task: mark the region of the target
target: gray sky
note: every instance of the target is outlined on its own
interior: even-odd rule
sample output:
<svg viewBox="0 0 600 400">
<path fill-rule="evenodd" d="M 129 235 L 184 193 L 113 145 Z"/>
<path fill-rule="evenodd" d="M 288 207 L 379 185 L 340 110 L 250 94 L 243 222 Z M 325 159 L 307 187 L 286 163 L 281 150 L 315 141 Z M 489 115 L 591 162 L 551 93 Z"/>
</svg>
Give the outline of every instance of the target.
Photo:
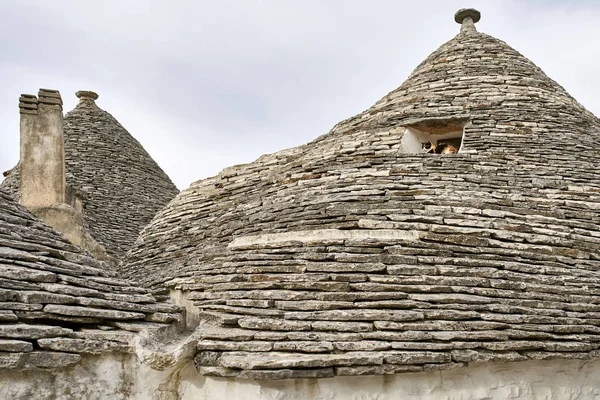
<svg viewBox="0 0 600 400">
<path fill-rule="evenodd" d="M 264 154 L 305 143 L 328 131 L 336 123 L 363 110 L 400 85 L 426 56 L 459 32 L 459 27 L 453 20 L 454 11 L 464 7 L 477 7 L 483 14 L 477 29 L 503 40 L 532 60 L 590 110 L 600 116 L 600 77 L 597 72 L 600 61 L 600 1 L 521 0 L 517 1 L 472 0 L 468 1 L 332 0 L 155 0 L 1 0 L 0 5 L 0 83 L 0 172 L 12 168 L 19 159 L 18 98 L 21 93 L 37 94 L 39 87 L 61 90 L 66 112 L 76 106 L 76 90 L 95 90 L 100 96 L 97 104 L 117 118 L 166 171 L 181 190 L 195 180 L 212 176 L 227 166 L 249 162 Z"/>
</svg>

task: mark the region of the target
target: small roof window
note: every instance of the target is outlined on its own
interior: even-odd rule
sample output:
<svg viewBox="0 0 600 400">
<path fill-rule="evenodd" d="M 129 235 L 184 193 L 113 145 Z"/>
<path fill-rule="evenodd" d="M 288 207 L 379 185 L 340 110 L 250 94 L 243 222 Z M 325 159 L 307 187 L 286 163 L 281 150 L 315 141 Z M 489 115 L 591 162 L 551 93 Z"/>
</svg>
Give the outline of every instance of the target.
<svg viewBox="0 0 600 400">
<path fill-rule="evenodd" d="M 454 154 L 460 152 L 462 145 L 464 127 L 468 121 L 465 119 L 456 119 L 448 120 L 435 119 L 431 120 L 426 120 L 411 124 L 406 126 L 406 130 L 402 139 L 402 152 L 412 154 L 424 153 L 437 154 Z"/>
</svg>

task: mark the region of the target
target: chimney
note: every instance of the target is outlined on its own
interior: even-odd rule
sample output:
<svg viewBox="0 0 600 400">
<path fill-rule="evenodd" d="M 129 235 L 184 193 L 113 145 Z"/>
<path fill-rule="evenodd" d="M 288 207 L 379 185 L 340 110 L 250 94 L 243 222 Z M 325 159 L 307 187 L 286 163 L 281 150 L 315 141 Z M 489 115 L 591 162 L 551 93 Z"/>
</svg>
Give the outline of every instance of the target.
<svg viewBox="0 0 600 400">
<path fill-rule="evenodd" d="M 63 129 L 62 98 L 57 90 L 40 89 L 37 96 L 23 94 L 19 99 L 20 121 L 20 183 L 21 203 L 37 216 L 60 232 L 73 243 L 88 250 L 98 259 L 116 265 L 116 259 L 109 255 L 106 250 L 85 228 L 83 212 L 83 201 L 77 192 L 67 187 L 65 179 L 65 159 Z M 92 92 L 82 92 L 81 100 L 93 102 L 97 95 Z"/>
<path fill-rule="evenodd" d="M 59 92 L 55 90 L 40 89 L 37 98 L 33 95 L 23 95 L 19 98 L 20 120 L 20 144 L 21 204 L 32 210 L 48 207 L 65 202 L 66 185 L 65 180 L 65 166 L 63 128 L 62 99 Z"/>
</svg>

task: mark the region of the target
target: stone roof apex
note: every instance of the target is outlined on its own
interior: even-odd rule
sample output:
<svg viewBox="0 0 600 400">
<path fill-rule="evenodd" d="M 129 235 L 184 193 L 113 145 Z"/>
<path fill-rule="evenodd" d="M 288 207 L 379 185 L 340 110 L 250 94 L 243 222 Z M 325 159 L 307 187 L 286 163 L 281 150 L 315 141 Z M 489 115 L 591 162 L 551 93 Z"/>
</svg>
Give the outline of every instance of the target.
<svg viewBox="0 0 600 400">
<path fill-rule="evenodd" d="M 478 10 L 471 8 L 459 9 L 455 14 L 455 21 L 461 25 L 461 32 L 477 32 L 475 25 L 481 18 L 481 14 Z"/>
<path fill-rule="evenodd" d="M 92 91 L 86 91 L 82 90 L 76 92 L 76 96 L 82 101 L 86 100 L 90 101 L 94 101 L 98 99 L 99 95 L 96 93 Z"/>
</svg>

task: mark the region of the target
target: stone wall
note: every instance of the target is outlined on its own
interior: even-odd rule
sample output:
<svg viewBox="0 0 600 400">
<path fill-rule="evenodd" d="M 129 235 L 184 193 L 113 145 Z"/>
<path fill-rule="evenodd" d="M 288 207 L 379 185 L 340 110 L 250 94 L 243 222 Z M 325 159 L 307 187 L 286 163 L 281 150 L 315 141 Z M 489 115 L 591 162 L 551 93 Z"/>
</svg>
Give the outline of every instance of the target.
<svg viewBox="0 0 600 400">
<path fill-rule="evenodd" d="M 208 378 L 198 386 L 188 386 L 186 381 L 182 382 L 182 399 L 295 400 L 309 399 L 316 400 L 501 400 L 513 399 L 526 400 L 532 399 L 557 400 L 561 399 L 578 400 L 600 399 L 600 361 L 591 362 L 573 361 L 558 361 L 476 364 L 469 367 L 445 371 L 381 376 L 351 377 L 340 377 L 331 379 L 271 381 L 258 382 Z"/>
<path fill-rule="evenodd" d="M 562 399 L 579 400 L 600 399 L 600 359 L 589 362 L 576 360 L 562 361 L 531 361 L 527 362 L 474 364 L 469 367 L 443 371 L 379 376 L 348 377 L 314 380 L 249 381 L 221 378 L 200 377 L 190 363 L 180 370 L 159 372 L 151 369 L 140 363 L 135 356 L 111 355 L 98 357 L 87 357 L 75 368 L 54 370 L 18 371 L 3 371 L 0 375 L 0 398 L 10 400 L 50 399 L 55 400 L 78 399 L 94 399 L 185 400 L 193 399 L 212 400 L 232 399 L 241 400 L 305 400 L 389 400 L 394 399 L 413 400 L 481 400 L 532 399 L 557 400 Z"/>
</svg>

